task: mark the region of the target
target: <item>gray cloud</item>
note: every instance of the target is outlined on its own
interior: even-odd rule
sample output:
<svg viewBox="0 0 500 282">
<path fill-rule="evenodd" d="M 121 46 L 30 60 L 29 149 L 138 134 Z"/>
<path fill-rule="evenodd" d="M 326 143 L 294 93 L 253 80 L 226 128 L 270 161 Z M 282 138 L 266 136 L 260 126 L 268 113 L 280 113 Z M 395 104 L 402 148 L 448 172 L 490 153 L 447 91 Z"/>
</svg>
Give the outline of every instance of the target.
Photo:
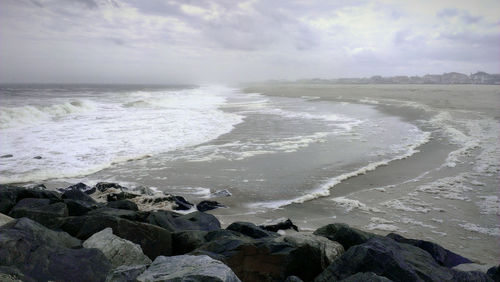
<svg viewBox="0 0 500 282">
<path fill-rule="evenodd" d="M 491 10 L 500 6 L 495 0 L 484 0 L 473 9 L 461 2 L 455 7 L 443 7 L 430 1 L 423 1 L 421 6 L 406 6 L 394 0 L 376 2 L 360 0 L 352 1 L 227 0 L 173 1 L 153 0 L 4 0 L 0 5 L 0 80 L 9 81 L 121 82 L 150 83 L 168 82 L 231 81 L 278 78 L 360 76 L 427 73 L 431 67 L 440 67 L 431 72 L 457 71 L 468 72 L 480 69 L 493 72 L 500 68 L 499 50 L 500 45 L 500 15 L 492 16 Z"/>
</svg>

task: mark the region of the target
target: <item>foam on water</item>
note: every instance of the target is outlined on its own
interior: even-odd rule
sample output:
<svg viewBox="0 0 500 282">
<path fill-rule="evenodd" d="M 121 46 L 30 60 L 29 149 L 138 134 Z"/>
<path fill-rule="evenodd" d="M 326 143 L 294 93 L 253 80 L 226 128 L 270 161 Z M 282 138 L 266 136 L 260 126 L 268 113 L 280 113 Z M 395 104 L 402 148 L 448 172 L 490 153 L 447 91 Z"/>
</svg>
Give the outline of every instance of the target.
<svg viewBox="0 0 500 282">
<path fill-rule="evenodd" d="M 378 167 L 389 164 L 392 161 L 404 159 L 409 157 L 419 151 L 416 149 L 430 140 L 430 132 L 423 132 L 414 127 L 412 131 L 414 135 L 412 138 L 408 138 L 408 143 L 401 144 L 393 149 L 393 151 L 402 153 L 392 158 L 374 162 L 353 171 L 339 175 L 328 180 L 312 191 L 306 194 L 293 199 L 254 203 L 248 205 L 251 207 L 269 208 L 274 209 L 293 204 L 298 204 L 322 197 L 326 197 L 330 195 L 330 190 L 343 181 L 356 176 L 361 175 L 374 170 Z"/>
<path fill-rule="evenodd" d="M 243 116 L 222 111 L 218 108 L 226 102 L 226 96 L 233 90 L 223 87 L 203 87 L 178 91 L 135 92 L 128 95 L 117 95 L 109 94 L 100 98 L 78 102 L 70 101 L 45 107 L 33 106 L 2 108 L 2 122 L 0 146 L 0 155 L 10 154 L 14 157 L 0 159 L 2 168 L 1 183 L 37 181 L 54 178 L 74 177 L 93 173 L 117 163 L 144 158 L 153 155 L 199 144 L 213 139 L 232 130 L 236 124 L 242 122 Z M 140 100 L 141 106 L 129 105 Z M 12 121 L 20 111 L 22 117 Z M 33 120 L 44 124 L 33 124 Z M 43 159 L 32 159 L 40 155 Z M 89 108 L 91 111 L 80 110 Z M 12 126 L 19 124 L 23 126 Z"/>
</svg>

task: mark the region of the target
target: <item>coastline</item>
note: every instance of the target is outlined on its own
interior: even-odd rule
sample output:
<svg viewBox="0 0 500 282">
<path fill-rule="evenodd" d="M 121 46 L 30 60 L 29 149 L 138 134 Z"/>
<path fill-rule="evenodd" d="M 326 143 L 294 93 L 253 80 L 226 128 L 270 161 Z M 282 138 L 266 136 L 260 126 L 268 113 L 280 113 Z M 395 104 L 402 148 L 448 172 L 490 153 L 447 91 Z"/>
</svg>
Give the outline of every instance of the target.
<svg viewBox="0 0 500 282">
<path fill-rule="evenodd" d="M 299 225 L 313 230 L 328 218 L 336 221 L 348 223 L 355 227 L 384 235 L 391 231 L 400 231 L 414 238 L 426 238 L 484 263 L 497 263 L 500 258 L 498 240 L 498 197 L 489 211 L 485 212 L 478 204 L 482 198 L 498 194 L 498 180 L 495 176 L 499 166 L 494 166 L 489 173 L 475 173 L 475 164 L 481 160 L 480 154 L 487 149 L 473 145 L 461 152 L 459 148 L 468 146 L 454 142 L 452 136 L 444 136 L 442 128 L 437 128 L 433 122 L 440 113 L 450 113 L 462 119 L 498 121 L 499 115 L 497 110 L 500 94 L 495 86 L 483 86 L 471 85 L 463 86 L 429 85 L 417 92 L 414 85 L 283 85 L 269 85 L 246 85 L 244 91 L 248 93 L 259 93 L 264 95 L 303 98 L 311 100 L 370 104 L 383 113 L 399 117 L 405 121 L 416 125 L 423 130 L 432 132 L 432 139 L 418 148 L 418 152 L 408 158 L 393 161 L 372 171 L 345 180 L 330 189 L 330 195 L 300 204 L 294 204 L 262 214 L 245 215 L 254 222 L 264 222 L 270 218 L 290 217 Z M 450 191 L 444 192 L 435 187 L 431 190 L 424 188 L 440 181 L 450 185 Z M 214 212 L 223 223 L 235 218 L 227 213 Z M 462 160 L 456 164 L 450 161 L 452 152 L 461 153 Z M 449 192 L 456 186 L 462 190 Z M 472 134 L 465 129 L 460 128 L 465 133 Z M 486 138 L 478 143 L 487 143 Z M 474 186 L 477 181 L 482 186 Z"/>
</svg>

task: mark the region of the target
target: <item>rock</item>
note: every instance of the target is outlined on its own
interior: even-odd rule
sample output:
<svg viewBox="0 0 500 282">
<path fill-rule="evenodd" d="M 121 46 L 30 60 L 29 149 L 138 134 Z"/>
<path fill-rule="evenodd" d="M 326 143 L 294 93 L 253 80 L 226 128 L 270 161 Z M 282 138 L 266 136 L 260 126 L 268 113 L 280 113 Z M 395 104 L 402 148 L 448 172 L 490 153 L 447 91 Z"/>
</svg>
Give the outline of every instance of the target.
<svg viewBox="0 0 500 282">
<path fill-rule="evenodd" d="M 499 272 L 500 264 L 499 266 L 493 267 L 492 266 L 489 270 L 488 268 L 487 275 L 494 281 L 500 281 L 500 270 Z"/>
<path fill-rule="evenodd" d="M 2 266 L 0 266 L 0 281 L 5 282 L 37 282 L 34 279 L 25 275 L 18 269 L 14 267 Z"/>
<path fill-rule="evenodd" d="M 248 237 L 238 232 L 230 230 L 220 229 L 221 230 L 217 230 L 209 231 L 205 236 L 205 240 L 206 238 L 207 242 L 213 241 L 224 238 L 229 239 L 227 238 L 239 239 L 243 239 L 248 238 Z"/>
<path fill-rule="evenodd" d="M 446 267 L 439 265 L 429 253 L 417 247 L 407 244 L 397 242 L 389 238 L 379 237 L 375 237 L 362 244 L 353 246 L 346 251 L 346 253 L 336 260 L 322 273 L 315 280 L 316 282 L 341 280 L 360 272 L 371 272 L 395 281 L 456 281 L 457 278 L 466 276 L 478 278 L 481 274 L 473 273 L 460 273 Z"/>
<path fill-rule="evenodd" d="M 97 202 L 87 194 L 84 192 L 76 188 L 74 188 L 72 189 L 67 190 L 62 194 L 62 198 L 65 199 L 69 199 L 81 201 L 90 203 L 94 204 Z"/>
<path fill-rule="evenodd" d="M 151 260 L 145 255 L 139 245 L 114 235 L 111 228 L 106 228 L 101 231 L 94 234 L 83 243 L 83 247 L 88 248 L 100 249 L 110 262 L 114 268 L 123 265 L 139 265 L 150 264 Z"/>
<path fill-rule="evenodd" d="M 61 201 L 61 194 L 54 191 L 49 191 L 37 188 L 29 189 L 27 188 L 8 185 L 0 185 L 0 213 L 8 214 L 12 208 L 16 205 L 17 202 L 25 198 L 30 198 L 49 199 L 53 201 Z"/>
<path fill-rule="evenodd" d="M 77 200 L 65 199 L 63 202 L 65 203 L 68 209 L 68 215 L 71 216 L 79 216 L 84 215 L 91 211 L 92 210 L 97 208 L 97 205 L 89 202 L 81 201 Z"/>
<path fill-rule="evenodd" d="M 126 188 L 116 183 L 102 182 L 98 182 L 94 187 L 97 191 L 104 192 L 107 190 L 112 188 L 115 189 L 122 191 L 126 189 Z"/>
<path fill-rule="evenodd" d="M 386 236 L 398 242 L 403 243 L 409 244 L 420 248 L 428 252 L 440 265 L 445 266 L 450 268 L 460 264 L 471 263 L 472 261 L 444 248 L 437 244 L 432 242 L 422 240 L 410 239 L 404 238 L 403 236 L 393 233 L 391 233 Z"/>
<path fill-rule="evenodd" d="M 155 211 L 150 213 L 147 222 L 161 227 L 173 232 L 175 231 L 192 230 L 197 230 L 210 231 L 220 229 L 220 223 L 215 216 L 208 214 L 200 212 L 193 212 L 188 214 L 182 215 L 178 214 L 174 212 L 164 211 Z"/>
<path fill-rule="evenodd" d="M 268 231 L 277 232 L 280 230 L 283 230 L 292 229 L 298 232 L 299 231 L 297 226 L 293 224 L 291 220 L 289 219 L 284 220 L 286 221 L 282 221 L 275 224 L 269 225 L 263 225 L 259 226 L 259 227 Z"/>
<path fill-rule="evenodd" d="M 108 202 L 106 206 L 110 208 L 121 209 L 134 211 L 138 211 L 138 206 L 134 203 L 130 201 L 126 200 L 120 200 L 116 201 Z"/>
<path fill-rule="evenodd" d="M 138 193 L 142 195 L 151 196 L 153 196 L 157 194 L 162 194 L 162 192 L 158 192 L 150 188 L 144 186 L 140 186 L 136 188 L 133 191 Z"/>
<path fill-rule="evenodd" d="M 0 213 L 7 214 L 10 212 L 10 211 L 15 205 L 17 201 L 18 193 L 18 189 L 24 189 L 6 185 L 0 185 Z"/>
<path fill-rule="evenodd" d="M 466 264 L 462 264 L 452 267 L 452 269 L 459 271 L 463 271 L 467 272 L 472 271 L 479 271 L 485 273 L 487 273 L 489 266 L 475 263 L 464 263 Z"/>
<path fill-rule="evenodd" d="M 111 266 L 107 259 L 99 250 L 93 249 L 73 249 L 80 246 L 80 241 L 62 232 L 55 232 L 27 218 L 22 218 L 11 222 L 1 227 L 0 228 L 0 265 L 16 268 L 25 275 L 37 281 L 104 281 Z"/>
<path fill-rule="evenodd" d="M 341 280 L 340 282 L 357 282 L 361 281 L 366 282 L 390 282 L 393 281 L 385 277 L 374 274 L 376 273 L 370 272 L 360 272 Z"/>
<path fill-rule="evenodd" d="M 225 206 L 215 201 L 210 201 L 204 200 L 206 201 L 202 201 L 196 205 L 197 209 L 202 212 L 215 209 L 221 207 L 225 207 Z"/>
<path fill-rule="evenodd" d="M 193 204 L 188 202 L 186 199 L 180 196 L 175 196 L 173 197 L 175 204 L 178 206 L 174 207 L 174 210 L 188 210 L 192 208 L 193 206 Z"/>
<path fill-rule="evenodd" d="M 33 159 L 42 159 L 42 157 L 40 156 L 37 156 L 33 157 Z"/>
<path fill-rule="evenodd" d="M 16 204 L 12 210 L 10 211 L 9 216 L 16 218 L 27 217 L 40 223 L 50 228 L 56 227 L 59 222 L 59 217 L 68 217 L 68 210 L 66 204 L 61 202 L 51 203 L 51 199 L 24 198 Z"/>
<path fill-rule="evenodd" d="M 224 190 L 220 190 L 213 192 L 215 193 L 211 193 L 211 197 L 215 198 L 220 197 L 228 197 L 232 196 L 232 192 L 231 194 L 227 189 L 222 189 Z"/>
<path fill-rule="evenodd" d="M 119 193 L 111 193 L 107 194 L 106 198 L 108 202 L 115 201 L 125 200 L 128 199 L 132 199 L 139 196 L 136 194 L 135 194 L 127 192 L 121 192 Z"/>
<path fill-rule="evenodd" d="M 14 219 L 4 214 L 0 213 L 0 226 L 4 226 L 3 225 L 8 223 L 14 220 Z"/>
<path fill-rule="evenodd" d="M 482 272 L 478 271 L 454 271 L 453 273 L 453 277 L 452 281 L 462 281 L 487 282 L 492 282 L 491 278 L 489 276 Z"/>
<path fill-rule="evenodd" d="M 59 227 L 63 230 L 69 233 L 69 234 L 82 240 L 86 240 L 92 235 L 108 227 L 112 228 L 114 234 L 122 238 L 133 242 L 140 245 L 145 255 L 152 259 L 160 255 L 171 255 L 172 251 L 171 240 L 171 233 L 164 229 L 154 225 L 131 221 L 123 218 L 97 213 L 84 216 L 67 218 L 65 222 Z M 120 210 L 127 212 L 126 210 Z"/>
<path fill-rule="evenodd" d="M 137 277 L 137 281 L 216 281 L 235 282 L 240 281 L 232 270 L 221 262 L 213 259 L 207 256 L 199 256 L 183 255 L 170 257 L 160 256 L 156 258 L 146 271 Z"/>
<path fill-rule="evenodd" d="M 286 282 L 303 282 L 303 280 L 296 276 L 290 276 L 286 278 L 285 281 Z"/>
<path fill-rule="evenodd" d="M 340 223 L 335 223 L 333 224 L 329 224 L 318 229 L 313 233 L 316 235 L 322 236 L 339 243 L 347 250 L 352 246 L 357 245 L 364 243 L 370 239 L 378 236 L 378 235 L 362 231 L 355 228 L 350 227 L 346 224 Z"/>
<path fill-rule="evenodd" d="M 232 269 L 241 280 L 246 281 L 283 281 L 289 276 L 293 275 L 297 276 L 306 281 L 312 280 L 319 272 L 313 273 L 310 269 L 317 269 L 317 266 L 313 264 L 318 261 L 307 256 L 304 254 L 311 254 L 299 249 L 286 242 L 279 242 L 267 239 L 253 239 L 249 237 L 223 236 L 209 242 L 190 253 L 194 255 L 207 255 L 215 259 L 222 261 Z M 225 230 L 228 231 L 225 235 L 230 235 L 230 230 Z M 220 230 L 214 233 L 222 233 Z"/>
<path fill-rule="evenodd" d="M 248 222 L 235 222 L 231 224 L 225 229 L 241 233 L 242 234 L 255 239 L 267 237 L 276 237 L 280 236 L 277 233 L 271 232 L 264 230 L 252 223 Z"/>
<path fill-rule="evenodd" d="M 0 156 L 0 158 L 11 158 L 14 156 L 11 154 L 8 154 Z"/>
<path fill-rule="evenodd" d="M 135 265 L 131 266 L 127 265 L 123 265 L 116 268 L 111 271 L 108 275 L 106 279 L 106 282 L 123 282 L 138 281 L 135 279 L 147 269 L 147 265 Z"/>
<path fill-rule="evenodd" d="M 172 233 L 172 239 L 173 255 L 182 255 L 190 252 L 201 246 L 207 242 L 204 236 L 208 233 L 206 231 L 192 230 L 188 230 L 186 231 L 181 231 Z"/>
<path fill-rule="evenodd" d="M 281 240 L 288 243 L 297 248 L 302 252 L 307 259 L 314 260 L 313 265 L 318 266 L 319 270 L 315 273 L 316 275 L 322 271 L 332 263 L 336 259 L 341 256 L 344 252 L 344 248 L 338 243 L 330 240 L 321 236 L 305 233 L 297 233 L 292 235 L 287 235 L 279 238 L 276 240 Z"/>
<path fill-rule="evenodd" d="M 79 190 L 89 195 L 95 192 L 96 190 L 96 188 L 95 187 L 91 187 L 81 182 L 78 183 L 63 189 L 58 189 L 63 191 L 60 192 L 62 192 L 75 189 L 78 190 Z"/>
</svg>

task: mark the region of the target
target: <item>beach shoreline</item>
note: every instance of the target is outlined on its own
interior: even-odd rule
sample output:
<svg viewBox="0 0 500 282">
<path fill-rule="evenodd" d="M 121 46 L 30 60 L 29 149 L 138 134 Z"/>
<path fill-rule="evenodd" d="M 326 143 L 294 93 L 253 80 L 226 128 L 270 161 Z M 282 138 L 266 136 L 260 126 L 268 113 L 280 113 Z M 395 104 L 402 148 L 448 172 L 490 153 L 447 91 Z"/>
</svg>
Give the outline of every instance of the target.
<svg viewBox="0 0 500 282">
<path fill-rule="evenodd" d="M 432 85 L 426 86 L 404 85 L 338 85 L 263 84 L 245 86 L 244 92 L 308 99 L 312 101 L 325 101 L 370 104 L 383 113 L 399 117 L 405 121 L 411 123 L 432 134 L 430 141 L 417 148 L 419 152 L 401 160 L 396 160 L 360 175 L 345 180 L 330 189 L 330 195 L 304 203 L 294 204 L 261 214 L 247 215 L 253 222 L 262 222 L 269 218 L 290 217 L 300 226 L 313 230 L 328 218 L 384 235 L 392 231 L 402 232 L 412 237 L 433 240 L 455 251 L 461 252 L 478 261 L 493 264 L 499 262 L 498 187 L 498 160 L 496 165 L 490 160 L 489 171 L 478 172 L 479 163 L 486 158 L 480 154 L 488 150 L 498 152 L 498 144 L 490 144 L 495 137 L 495 127 L 492 134 L 486 137 L 478 136 L 478 145 L 458 144 L 443 132 L 450 127 L 461 131 L 468 137 L 474 138 L 472 130 L 476 127 L 482 127 L 485 121 L 498 125 L 499 114 L 497 110 L 500 95 L 496 86 L 462 86 Z M 229 214 L 216 214 L 223 223 L 235 218 Z M 481 206 L 481 199 L 491 199 L 489 210 Z M 453 115 L 452 119 L 443 121 L 437 119 L 445 114 Z M 461 160 L 456 162 L 450 161 L 456 155 L 460 155 Z M 469 129 L 460 126 L 472 124 Z M 489 127 L 485 126 L 480 130 L 487 131 Z"/>
</svg>

